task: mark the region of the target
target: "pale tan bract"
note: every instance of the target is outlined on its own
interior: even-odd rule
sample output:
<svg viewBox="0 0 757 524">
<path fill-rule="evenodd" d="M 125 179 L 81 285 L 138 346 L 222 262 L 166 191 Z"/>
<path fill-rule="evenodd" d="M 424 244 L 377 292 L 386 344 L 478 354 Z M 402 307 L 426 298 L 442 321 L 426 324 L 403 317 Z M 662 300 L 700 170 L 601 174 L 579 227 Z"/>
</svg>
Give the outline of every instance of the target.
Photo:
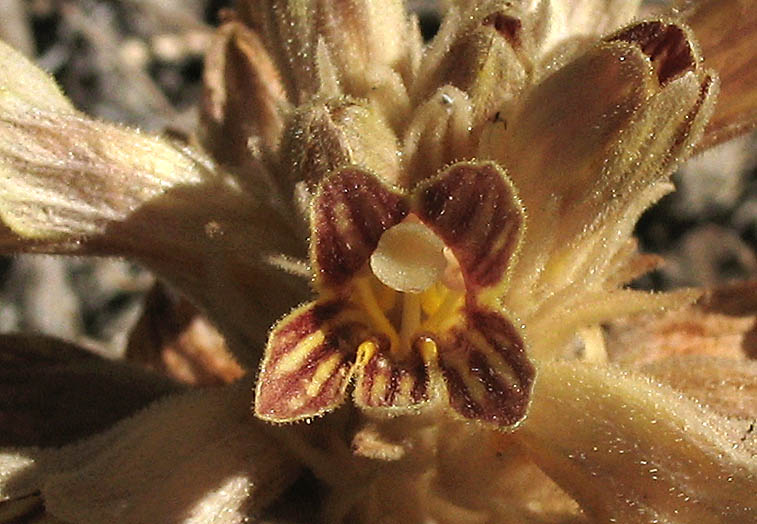
<svg viewBox="0 0 757 524">
<path fill-rule="evenodd" d="M 690 305 L 702 293 L 696 289 L 654 294 L 628 289 L 625 284 L 658 265 L 658 257 L 639 253 L 631 231 L 642 212 L 672 188 L 670 173 L 694 152 L 754 128 L 757 114 L 757 9 L 747 0 L 694 0 L 656 20 L 634 21 L 640 2 L 546 0 L 450 2 L 437 37 L 424 45 L 418 26 L 399 0 L 239 0 L 220 26 L 207 54 L 200 129 L 190 145 L 93 120 L 74 109 L 49 77 L 4 44 L 0 45 L 0 241 L 3 251 L 125 256 L 146 265 L 184 294 L 216 325 L 247 377 L 225 387 L 173 393 L 100 433 L 61 447 L 35 447 L 34 438 L 0 450 L 0 522 L 37 512 L 45 522 L 106 523 L 238 523 L 255 520 L 271 506 L 299 515 L 298 522 L 505 523 L 750 523 L 757 513 L 756 368 L 743 349 L 754 310 L 724 318 Z M 518 194 L 511 205 L 526 217 L 518 251 L 486 296 L 514 325 L 537 372 L 525 417 L 505 432 L 452 416 L 445 391 L 435 391 L 421 412 L 386 418 L 347 404 L 308 423 L 273 425 L 253 417 L 254 381 L 275 321 L 326 288 L 310 286 L 319 269 L 308 248 L 308 215 L 323 178 L 351 166 L 405 192 L 455 163 L 492 166 Z M 0 359 L 12 379 L 48 365 L 58 341 L 17 338 L 0 343 Z M 136 372 L 134 365 L 69 357 L 60 384 L 76 392 L 93 373 L 119 387 Z M 376 256 L 375 275 L 401 292 L 417 288 L 393 274 L 420 262 L 389 237 Z M 308 469 L 319 485 L 305 502 L 286 489 Z M 427 257 L 438 266 L 417 275 L 463 285 L 459 275 L 442 275 L 444 245 Z M 158 397 L 157 376 L 141 374 L 128 385 Z M 681 343 L 682 325 L 698 327 L 702 341 Z M 107 397 L 92 404 L 107 411 Z M 423 239 L 418 232 L 399 238 Z"/>
</svg>

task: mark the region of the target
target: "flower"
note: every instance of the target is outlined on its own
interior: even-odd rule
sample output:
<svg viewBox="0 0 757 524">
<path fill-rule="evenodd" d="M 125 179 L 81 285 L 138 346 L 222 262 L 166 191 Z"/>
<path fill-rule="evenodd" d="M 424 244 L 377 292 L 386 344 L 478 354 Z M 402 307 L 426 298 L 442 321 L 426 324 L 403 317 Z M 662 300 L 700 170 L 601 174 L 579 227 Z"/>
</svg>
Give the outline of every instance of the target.
<svg viewBox="0 0 757 524">
<path fill-rule="evenodd" d="M 755 126 L 755 11 L 739 0 L 695 2 L 657 18 L 631 22 L 639 3 L 596 0 L 450 3 L 441 29 L 427 46 L 399 1 L 247 0 L 227 15 L 207 56 L 202 121 L 195 146 L 92 120 L 73 109 L 52 80 L 9 48 L 0 45 L 0 242 L 5 251 L 128 256 L 146 265 L 180 290 L 216 324 L 239 363 L 252 373 L 232 385 L 189 392 L 125 363 L 86 358 L 68 345 L 52 358 L 57 342 L 26 337 L 2 338 L 4 421 L 20 415 L 32 396 L 18 384 L 31 383 L 46 395 L 30 405 L 41 412 L 52 395 L 74 405 L 89 376 L 103 381 L 110 394 L 92 399 L 93 414 L 68 410 L 69 423 L 89 438 L 57 448 L 22 439 L 0 454 L 0 507 L 11 519 L 35 510 L 68 522 L 240 522 L 275 505 L 292 506 L 295 493 L 285 491 L 306 468 L 316 477 L 317 508 L 325 522 L 749 522 L 757 505 L 753 386 L 757 369 L 746 357 L 659 360 L 638 370 L 634 359 L 618 357 L 622 343 L 604 335 L 603 322 L 687 306 L 701 294 L 694 289 L 652 295 L 624 285 L 657 265 L 658 257 L 638 253 L 631 231 L 641 212 L 672 188 L 667 177 L 690 154 Z M 105 431 L 108 398 L 121 396 L 123 420 Z M 352 380 L 354 404 L 337 410 Z M 727 392 L 715 402 L 709 388 Z"/>
<path fill-rule="evenodd" d="M 279 423 L 319 415 L 340 405 L 351 377 L 355 375 L 355 403 L 362 408 L 394 416 L 431 402 L 440 368 L 452 408 L 462 416 L 504 427 L 511 426 L 523 419 L 534 374 L 520 334 L 496 303 L 522 233 L 523 213 L 510 185 L 495 163 L 458 163 L 417 187 L 407 196 L 387 186 L 370 173 L 349 167 L 323 178 L 316 189 L 310 218 L 312 253 L 319 299 L 293 311 L 273 329 L 262 365 L 255 403 L 256 415 Z M 453 279 L 455 271 L 462 275 L 460 284 Z M 398 329 L 389 318 L 398 317 Z M 453 274 L 445 281 L 445 271 Z"/>
</svg>

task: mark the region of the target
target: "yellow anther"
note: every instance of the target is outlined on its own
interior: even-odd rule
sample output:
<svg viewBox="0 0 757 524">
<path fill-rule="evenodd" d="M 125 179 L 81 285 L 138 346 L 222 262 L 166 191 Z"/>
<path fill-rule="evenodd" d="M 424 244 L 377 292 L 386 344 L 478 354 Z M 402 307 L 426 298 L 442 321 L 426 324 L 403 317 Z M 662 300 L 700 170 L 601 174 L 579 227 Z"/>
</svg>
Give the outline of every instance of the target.
<svg viewBox="0 0 757 524">
<path fill-rule="evenodd" d="M 438 353 L 437 344 L 431 339 L 427 337 L 421 337 L 418 341 L 418 345 L 421 356 L 423 360 L 426 365 L 430 365 L 436 362 L 438 357 Z"/>
<path fill-rule="evenodd" d="M 358 346 L 356 358 L 356 366 L 365 366 L 370 360 L 378 349 L 373 341 L 368 340 L 363 342 Z"/>
</svg>

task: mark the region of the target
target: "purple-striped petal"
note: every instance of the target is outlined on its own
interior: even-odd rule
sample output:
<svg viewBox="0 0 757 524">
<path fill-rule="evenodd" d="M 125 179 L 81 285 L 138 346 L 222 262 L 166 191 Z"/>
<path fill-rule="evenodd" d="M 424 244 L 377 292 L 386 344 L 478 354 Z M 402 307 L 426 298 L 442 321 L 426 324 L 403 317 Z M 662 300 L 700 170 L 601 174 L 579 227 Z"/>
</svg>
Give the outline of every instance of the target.
<svg viewBox="0 0 757 524">
<path fill-rule="evenodd" d="M 338 286 L 347 282 L 366 262 L 376 247 L 383 232 L 401 221 L 408 214 L 408 207 L 402 193 L 381 182 L 377 177 L 356 168 L 346 168 L 324 179 L 318 187 L 311 213 L 311 247 L 312 257 L 316 264 L 318 282 L 331 286 Z"/>
<path fill-rule="evenodd" d="M 512 427 L 525 417 L 530 397 L 535 371 L 525 352 L 523 340 L 511 322 L 501 314 L 493 311 L 480 309 L 467 309 L 465 322 L 451 329 L 437 341 L 440 367 L 445 381 L 451 407 L 463 418 L 477 420 L 504 429 Z"/>
<path fill-rule="evenodd" d="M 683 27 L 673 24 L 655 20 L 640 22 L 622 30 L 606 39 L 608 41 L 623 41 L 637 44 L 644 54 L 648 56 L 656 71 L 659 83 L 664 86 L 688 71 L 693 71 L 697 64 L 697 59 L 690 40 L 690 36 Z"/>
<path fill-rule="evenodd" d="M 356 347 L 365 336 L 365 328 L 354 311 L 345 300 L 336 300 L 311 302 L 296 309 L 276 325 L 269 339 L 258 379 L 255 402 L 255 413 L 260 418 L 275 422 L 287 422 L 317 416 L 336 408 L 344 401 L 348 384 L 351 377 Z"/>
<path fill-rule="evenodd" d="M 492 163 L 459 163 L 450 167 L 438 176 L 419 186 L 414 193 L 414 210 L 422 221 L 432 229 L 452 251 L 460 264 L 467 289 L 472 292 L 501 283 L 504 279 L 511 260 L 518 247 L 523 228 L 523 211 L 511 185 L 499 167 Z"/>
<path fill-rule="evenodd" d="M 386 354 L 389 344 L 370 341 L 366 344 L 375 344 L 361 362 L 361 355 L 358 355 L 358 363 L 355 367 L 355 388 L 353 394 L 354 403 L 361 409 L 376 409 L 379 414 L 382 410 L 389 414 L 417 409 L 430 399 L 430 375 L 417 347 L 413 348 L 412 354 L 404 361 L 398 362 Z"/>
</svg>

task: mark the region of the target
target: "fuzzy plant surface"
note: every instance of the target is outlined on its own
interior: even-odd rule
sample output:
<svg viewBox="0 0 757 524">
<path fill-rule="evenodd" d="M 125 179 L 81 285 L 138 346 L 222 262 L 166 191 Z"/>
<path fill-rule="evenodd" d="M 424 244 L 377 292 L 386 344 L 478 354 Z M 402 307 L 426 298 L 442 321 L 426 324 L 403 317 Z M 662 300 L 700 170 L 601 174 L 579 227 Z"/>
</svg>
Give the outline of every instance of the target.
<svg viewBox="0 0 757 524">
<path fill-rule="evenodd" d="M 757 10 L 750 0 L 694 0 L 645 19 L 636 0 L 546 0 L 446 2 L 441 27 L 428 43 L 401 0 L 240 0 L 223 14 L 206 52 L 199 128 L 193 133 L 152 134 L 94 119 L 76 110 L 52 79 L 12 48 L 0 42 L 0 251 L 127 258 L 153 270 L 174 293 L 155 289 L 123 360 L 108 360 L 56 339 L 29 335 L 0 336 L 0 522 L 233 524 L 243 522 L 412 523 L 757 523 L 757 365 L 754 360 L 755 286 L 746 284 L 713 291 L 689 288 L 654 294 L 627 285 L 660 264 L 660 256 L 640 252 L 632 231 L 643 211 L 672 190 L 671 174 L 686 158 L 752 129 L 757 122 Z M 155 336 L 172 340 L 156 350 Z"/>
</svg>

